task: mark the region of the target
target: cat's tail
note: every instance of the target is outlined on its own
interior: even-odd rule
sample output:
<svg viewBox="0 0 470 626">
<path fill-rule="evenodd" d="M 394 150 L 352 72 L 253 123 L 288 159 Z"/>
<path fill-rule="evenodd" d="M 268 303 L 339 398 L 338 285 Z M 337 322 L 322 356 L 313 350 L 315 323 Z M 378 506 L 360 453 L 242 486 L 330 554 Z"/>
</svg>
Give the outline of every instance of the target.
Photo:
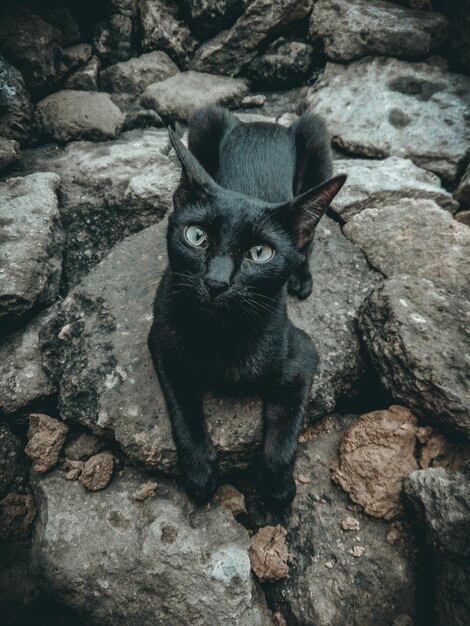
<svg viewBox="0 0 470 626">
<path fill-rule="evenodd" d="M 223 139 L 234 127 L 240 123 L 238 119 L 227 110 L 215 105 L 208 105 L 197 110 L 192 116 L 189 122 L 189 126 L 188 145 L 189 149 L 208 173 L 214 178 L 219 168 L 220 146 Z"/>
<path fill-rule="evenodd" d="M 296 150 L 296 167 L 294 185 L 295 194 L 298 195 L 322 183 L 331 178 L 333 170 L 330 137 L 324 120 L 320 116 L 306 112 L 288 128 L 294 135 Z"/>
</svg>

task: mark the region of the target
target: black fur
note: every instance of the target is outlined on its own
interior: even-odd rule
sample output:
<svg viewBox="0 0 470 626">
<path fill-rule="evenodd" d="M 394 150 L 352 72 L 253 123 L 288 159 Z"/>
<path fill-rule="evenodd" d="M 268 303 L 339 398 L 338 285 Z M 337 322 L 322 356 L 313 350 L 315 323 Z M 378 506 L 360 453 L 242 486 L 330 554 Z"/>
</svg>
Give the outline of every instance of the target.
<svg viewBox="0 0 470 626">
<path fill-rule="evenodd" d="M 288 505 L 296 494 L 292 472 L 298 436 L 318 358 L 311 339 L 291 323 L 287 315 L 287 289 L 302 299 L 312 291 L 308 257 L 316 225 L 345 180 L 345 175 L 324 182 L 332 174 L 329 142 L 323 122 L 314 116 L 304 116 L 289 128 L 267 123 L 243 124 L 222 108 L 206 107 L 195 114 L 190 123 L 188 151 L 170 130 L 170 137 L 183 166 L 180 184 L 174 195 L 175 209 L 169 219 L 168 242 L 169 266 L 158 288 L 154 305 L 154 320 L 149 337 L 149 346 L 166 400 L 186 490 L 196 501 L 203 502 L 211 498 L 216 488 L 216 453 L 205 427 L 202 406 L 203 393 L 210 388 L 217 393 L 255 392 L 263 397 L 264 436 L 260 467 L 261 486 L 268 502 L 280 509 Z M 275 252 L 264 264 L 253 261 L 248 250 L 257 245 L 254 254 Z M 187 228 L 196 224 L 199 247 L 191 245 Z"/>
</svg>

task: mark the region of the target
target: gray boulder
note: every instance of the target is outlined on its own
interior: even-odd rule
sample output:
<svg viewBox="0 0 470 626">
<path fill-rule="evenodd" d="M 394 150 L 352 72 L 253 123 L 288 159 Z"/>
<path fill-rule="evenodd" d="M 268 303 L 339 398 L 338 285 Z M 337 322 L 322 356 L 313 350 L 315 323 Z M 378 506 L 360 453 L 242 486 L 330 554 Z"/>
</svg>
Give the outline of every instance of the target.
<svg viewBox="0 0 470 626">
<path fill-rule="evenodd" d="M 152 304 L 156 288 L 167 263 L 166 248 L 166 219 L 160 223 L 124 240 L 64 299 L 53 318 L 41 332 L 41 345 L 47 370 L 59 387 L 60 412 L 63 417 L 83 424 L 96 433 L 112 436 L 128 456 L 135 461 L 167 472 L 175 469 L 176 455 L 165 404 L 147 346 L 147 338 L 152 320 Z M 378 278 L 370 272 L 362 254 L 343 237 L 337 224 L 326 219 L 318 233 L 312 258 L 315 291 L 307 302 L 290 301 L 289 310 L 293 321 L 311 335 L 320 353 L 321 364 L 312 389 L 311 414 L 322 414 L 332 409 L 337 399 L 351 392 L 361 376 L 362 363 L 359 344 L 354 327 L 359 307 Z M 256 399 L 236 400 L 208 396 L 204 405 L 210 433 L 218 450 L 221 471 L 245 467 L 253 457 L 259 445 L 261 434 L 260 401 Z"/>
<path fill-rule="evenodd" d="M 69 71 L 73 70 L 82 65 L 86 64 L 90 59 L 92 55 L 92 48 L 90 44 L 86 43 L 79 43 L 62 50 L 62 60 L 66 67 Z"/>
<path fill-rule="evenodd" d="M 201 45 L 196 52 L 189 68 L 202 72 L 221 73 L 231 76 L 235 76 L 255 57 L 260 46 L 271 36 L 282 28 L 303 18 L 309 14 L 311 7 L 309 0 L 255 0 L 249 3 L 245 11 L 230 29 L 221 32 L 212 39 Z"/>
<path fill-rule="evenodd" d="M 470 124 L 467 113 L 470 102 L 470 77 L 448 73 L 436 66 L 424 63 L 409 63 L 395 59 L 377 58 L 367 58 L 347 65 L 327 64 L 325 72 L 308 94 L 307 103 L 309 110 L 325 117 L 335 145 L 351 153 L 367 157 L 382 158 L 390 155 L 410 158 L 418 165 L 437 174 L 446 180 L 454 180 L 470 149 Z"/>
<path fill-rule="evenodd" d="M 200 107 L 211 104 L 217 104 L 236 107 L 240 105 L 241 100 L 248 91 L 248 86 L 244 80 L 210 74 L 202 72 L 187 71 L 179 73 L 165 80 L 153 84 L 147 87 L 141 99 L 142 104 L 147 107 L 152 108 L 165 120 L 172 120 L 187 121 L 195 110 Z"/>
<path fill-rule="evenodd" d="M 415 10 L 398 6 L 394 3 L 381 0 L 318 0 L 314 5 L 310 22 L 310 34 L 311 38 L 320 37 L 323 42 L 326 54 L 332 60 L 347 61 L 368 55 L 379 55 L 403 57 L 417 57 L 425 55 L 445 40 L 448 30 L 448 20 L 443 16 L 432 12 Z"/>
<path fill-rule="evenodd" d="M 33 108 L 22 75 L 16 68 L 11 65 L 0 54 L 0 135 L 10 139 L 14 139 L 22 142 L 29 137 Z"/>
<path fill-rule="evenodd" d="M 247 3 L 246 0 L 183 0 L 183 4 L 187 12 L 192 30 L 204 41 L 215 35 L 222 30 L 232 25 L 236 18 L 242 14 L 244 7 Z"/>
<path fill-rule="evenodd" d="M 409 620 L 414 616 L 415 590 L 414 555 L 405 530 L 396 545 L 391 545 L 386 538 L 390 525 L 382 520 L 373 519 L 351 504 L 347 496 L 330 479 L 330 466 L 335 457 L 343 434 L 354 421 L 354 417 L 334 416 L 319 424 L 311 440 L 300 445 L 294 474 L 297 478 L 297 496 L 293 503 L 292 512 L 286 525 L 287 541 L 292 557 L 289 577 L 271 586 L 268 591 L 271 603 L 283 614 L 289 624 L 304 626 L 343 626 L 347 624 L 360 624 L 370 626 L 381 626 L 394 623 L 398 617 L 408 615 Z"/>
<path fill-rule="evenodd" d="M 124 62 L 113 65 L 103 70 L 100 74 L 100 85 L 105 91 L 141 95 L 147 86 L 153 83 L 164 80 L 179 72 L 179 70 L 175 63 L 163 51 L 154 51 L 129 60 Z"/>
<path fill-rule="evenodd" d="M 75 70 L 67 79 L 64 84 L 64 88 L 69 90 L 98 91 L 98 76 L 100 68 L 100 62 L 97 56 L 93 56 L 86 65 Z"/>
<path fill-rule="evenodd" d="M 399 157 L 389 157 L 384 160 L 339 158 L 334 160 L 334 170 L 336 174 L 344 173 L 348 175 L 347 183 L 335 200 L 333 207 L 334 211 L 347 221 L 365 209 L 374 208 L 386 208 L 395 204 L 405 198 L 426 199 L 432 200 L 442 208 L 453 212 L 457 208 L 457 204 L 453 199 L 451 194 L 442 187 L 439 178 L 434 174 L 424 169 L 418 167 L 409 159 L 403 159 Z"/>
<path fill-rule="evenodd" d="M 267 88 L 285 88 L 295 86 L 302 83 L 309 75 L 313 62 L 314 51 L 312 46 L 306 43 L 298 41 L 287 41 L 282 38 L 270 45 L 262 55 L 254 59 L 247 68 L 246 73 L 256 86 Z"/>
<path fill-rule="evenodd" d="M 65 89 L 51 95 L 40 101 L 37 105 L 34 118 L 36 128 L 39 133 L 60 142 L 66 142 L 78 139 L 85 139 L 100 140 L 111 139 L 117 136 L 121 130 L 124 119 L 123 114 L 113 102 L 108 94 Z"/>
<path fill-rule="evenodd" d="M 54 301 L 58 292 L 62 266 L 62 249 L 64 237 L 60 221 L 56 192 L 60 181 L 58 176 L 52 173 L 44 174 L 39 173 L 21 178 L 12 178 L 0 184 L 0 224 L 2 228 L 0 242 L 0 318 L 17 319 L 33 307 L 44 307 Z"/>
<path fill-rule="evenodd" d="M 468 558 L 468 552 L 470 544 L 470 482 L 468 472 L 448 472 L 440 468 L 413 472 L 404 484 L 405 493 L 415 513 L 419 525 L 425 533 L 427 543 L 433 554 L 433 565 L 434 587 L 425 590 L 429 598 L 435 598 L 435 623 L 445 625 L 464 626 L 470 622 L 470 601 L 468 591 L 470 583 L 470 566 Z"/>
<path fill-rule="evenodd" d="M 155 496 L 137 502 L 133 495 L 148 477 L 128 468 L 124 475 L 115 479 L 105 490 L 95 493 L 88 492 L 77 482 L 68 482 L 57 472 L 39 480 L 35 488 L 38 510 L 38 516 L 33 539 L 33 568 L 40 585 L 55 598 L 76 611 L 89 623 L 109 623 L 128 626 L 204 625 L 208 623 L 215 625 L 267 626 L 271 623 L 264 600 L 251 575 L 248 552 L 249 535 L 224 507 L 213 505 L 206 509 L 193 507 L 181 490 L 164 481 L 159 481 Z"/>
<path fill-rule="evenodd" d="M 428 279 L 397 275 L 391 278 L 373 291 L 364 305 L 359 318 L 359 327 L 368 352 L 384 386 L 391 394 L 395 400 L 410 407 L 416 415 L 432 420 L 446 428 L 470 437 L 470 336 L 468 322 L 470 314 L 470 303 L 456 294 L 437 287 Z"/>
<path fill-rule="evenodd" d="M 18 142 L 12 139 L 7 139 L 3 137 L 0 137 L 0 170 L 10 166 L 14 163 L 19 160 L 21 154 L 20 151 L 20 146 Z"/>
<path fill-rule="evenodd" d="M 441 209 L 431 200 L 404 199 L 386 207 L 367 209 L 350 219 L 343 228 L 343 233 L 364 252 L 370 264 L 387 278 L 399 274 L 407 274 L 431 280 L 437 285 L 470 297 L 470 232 L 468 228 L 454 219 L 450 213 Z"/>
</svg>

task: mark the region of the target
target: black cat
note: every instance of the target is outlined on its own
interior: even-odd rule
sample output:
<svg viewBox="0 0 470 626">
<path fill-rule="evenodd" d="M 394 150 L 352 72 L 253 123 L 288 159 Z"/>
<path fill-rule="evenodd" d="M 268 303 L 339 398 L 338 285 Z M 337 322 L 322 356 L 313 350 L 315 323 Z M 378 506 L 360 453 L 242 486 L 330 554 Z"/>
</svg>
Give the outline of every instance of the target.
<svg viewBox="0 0 470 626">
<path fill-rule="evenodd" d="M 311 293 L 312 283 L 308 259 L 316 225 L 346 180 L 344 175 L 330 179 L 332 168 L 328 135 L 322 120 L 312 115 L 304 115 L 288 128 L 268 123 L 243 123 L 221 107 L 207 107 L 197 111 L 189 124 L 189 151 L 170 129 L 170 138 L 182 165 L 181 181 L 174 195 L 174 211 L 170 217 L 167 237 L 169 265 L 159 285 L 154 304 L 154 320 L 149 337 L 149 346 L 165 397 L 186 489 L 196 501 L 205 502 L 211 498 L 217 486 L 216 452 L 205 427 L 202 403 L 204 391 L 210 389 L 218 393 L 253 392 L 263 397 L 264 440 L 260 466 L 261 485 L 267 502 L 281 510 L 291 502 L 296 493 L 293 470 L 297 439 L 318 358 L 310 338 L 291 323 L 287 315 L 287 291 L 303 299 Z"/>
</svg>

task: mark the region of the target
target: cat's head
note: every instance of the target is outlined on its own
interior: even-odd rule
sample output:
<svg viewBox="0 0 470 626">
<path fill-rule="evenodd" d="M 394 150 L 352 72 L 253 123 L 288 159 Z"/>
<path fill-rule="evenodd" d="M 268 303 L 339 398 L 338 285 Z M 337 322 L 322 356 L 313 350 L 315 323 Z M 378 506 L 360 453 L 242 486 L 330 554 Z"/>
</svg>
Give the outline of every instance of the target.
<svg viewBox="0 0 470 626">
<path fill-rule="evenodd" d="M 193 155 L 169 128 L 170 139 L 181 162 L 182 172 L 180 183 L 174 194 L 174 211 L 169 218 L 168 241 L 168 256 L 176 290 L 194 295 L 205 308 L 221 308 L 254 300 L 268 303 L 268 299 L 277 295 L 303 258 L 302 250 L 312 241 L 317 224 L 329 205 L 344 183 L 346 176 L 338 176 L 285 203 L 273 204 L 220 187 L 204 169 Z"/>
</svg>

